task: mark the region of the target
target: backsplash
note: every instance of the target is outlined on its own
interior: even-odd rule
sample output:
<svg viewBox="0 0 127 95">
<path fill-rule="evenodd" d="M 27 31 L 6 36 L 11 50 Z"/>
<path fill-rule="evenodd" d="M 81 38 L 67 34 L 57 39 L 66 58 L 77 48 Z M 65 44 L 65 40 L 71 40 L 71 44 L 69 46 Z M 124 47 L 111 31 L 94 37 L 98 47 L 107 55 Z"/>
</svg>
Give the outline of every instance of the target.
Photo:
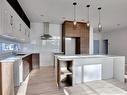
<svg viewBox="0 0 127 95">
<path fill-rule="evenodd" d="M 10 56 L 15 52 L 19 52 L 21 49 L 20 45 L 21 47 L 21 44 L 19 43 L 5 38 L 0 37 L 0 60 L 6 58 Z"/>
<path fill-rule="evenodd" d="M 13 54 L 12 51 L 8 51 L 4 52 L 1 52 L 0 55 L 0 60 L 4 59 L 12 55 Z"/>
</svg>

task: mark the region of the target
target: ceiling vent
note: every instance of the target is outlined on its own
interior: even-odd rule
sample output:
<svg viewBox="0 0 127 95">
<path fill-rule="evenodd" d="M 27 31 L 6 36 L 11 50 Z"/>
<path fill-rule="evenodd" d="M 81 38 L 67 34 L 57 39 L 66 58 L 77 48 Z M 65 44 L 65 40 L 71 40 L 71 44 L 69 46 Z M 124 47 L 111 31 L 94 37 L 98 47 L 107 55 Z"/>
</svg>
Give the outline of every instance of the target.
<svg viewBox="0 0 127 95">
<path fill-rule="evenodd" d="M 44 33 L 41 37 L 41 40 L 51 40 L 52 37 L 49 33 L 49 22 L 44 22 Z"/>
</svg>

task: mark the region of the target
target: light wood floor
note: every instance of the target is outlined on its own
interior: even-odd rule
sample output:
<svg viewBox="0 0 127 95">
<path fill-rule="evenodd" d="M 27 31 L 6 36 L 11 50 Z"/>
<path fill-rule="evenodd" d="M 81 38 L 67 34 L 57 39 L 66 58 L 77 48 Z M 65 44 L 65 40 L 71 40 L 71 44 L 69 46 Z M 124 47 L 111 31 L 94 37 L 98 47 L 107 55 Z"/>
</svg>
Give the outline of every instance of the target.
<svg viewBox="0 0 127 95">
<path fill-rule="evenodd" d="M 65 95 L 63 91 L 63 89 L 61 89 L 57 88 L 55 80 L 55 77 L 53 67 L 43 67 L 37 70 L 33 70 L 30 75 L 29 80 L 28 86 L 27 88 L 26 95 L 61 95 Z M 104 80 L 106 81 L 126 91 L 127 91 L 127 83 L 123 83 L 119 82 L 118 81 L 113 79 L 108 79 L 110 80 Z M 21 93 L 19 94 L 17 95 L 24 95 L 26 94 Z M 25 93 L 25 90 L 24 91 Z"/>
<path fill-rule="evenodd" d="M 53 67 L 43 67 L 45 68 L 41 68 L 38 70 L 34 70 L 31 72 L 28 85 L 26 95 L 65 95 L 63 91 L 63 89 L 61 89 L 57 88 L 55 80 Z"/>
</svg>

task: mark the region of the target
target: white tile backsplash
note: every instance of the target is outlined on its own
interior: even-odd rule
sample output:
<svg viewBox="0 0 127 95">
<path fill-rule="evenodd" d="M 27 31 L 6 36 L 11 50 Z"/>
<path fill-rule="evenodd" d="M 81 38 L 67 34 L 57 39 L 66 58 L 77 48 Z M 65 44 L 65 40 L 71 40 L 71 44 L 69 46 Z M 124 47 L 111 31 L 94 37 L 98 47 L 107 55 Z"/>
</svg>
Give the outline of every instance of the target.
<svg viewBox="0 0 127 95">
<path fill-rule="evenodd" d="M 52 37 L 53 37 L 52 40 L 41 40 L 40 36 L 43 35 L 44 31 L 43 30 L 44 28 L 42 23 L 32 23 L 31 26 L 31 36 L 30 40 L 31 38 L 30 44 L 24 44 L 22 45 L 24 53 L 25 52 L 35 52 L 40 53 L 40 65 L 42 66 L 46 66 L 53 65 L 53 52 L 60 52 L 61 50 L 61 35 L 62 31 L 61 26 L 60 24 L 50 24 L 49 27 L 49 32 Z"/>
</svg>

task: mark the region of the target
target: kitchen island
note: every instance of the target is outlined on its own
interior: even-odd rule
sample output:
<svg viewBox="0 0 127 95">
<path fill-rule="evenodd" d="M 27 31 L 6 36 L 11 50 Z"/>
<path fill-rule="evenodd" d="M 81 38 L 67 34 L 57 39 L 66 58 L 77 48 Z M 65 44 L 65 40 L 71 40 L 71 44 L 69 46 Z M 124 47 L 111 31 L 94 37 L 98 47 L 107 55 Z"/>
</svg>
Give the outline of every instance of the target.
<svg viewBox="0 0 127 95">
<path fill-rule="evenodd" d="M 55 68 L 56 80 L 57 84 L 59 87 L 64 86 L 72 86 L 76 84 L 82 83 L 90 81 L 99 80 L 107 79 L 111 79 L 113 78 L 118 80 L 124 82 L 125 66 L 125 58 L 124 56 L 120 56 L 102 55 L 76 55 L 72 56 L 64 55 L 58 55 L 56 56 L 55 57 Z"/>
</svg>

